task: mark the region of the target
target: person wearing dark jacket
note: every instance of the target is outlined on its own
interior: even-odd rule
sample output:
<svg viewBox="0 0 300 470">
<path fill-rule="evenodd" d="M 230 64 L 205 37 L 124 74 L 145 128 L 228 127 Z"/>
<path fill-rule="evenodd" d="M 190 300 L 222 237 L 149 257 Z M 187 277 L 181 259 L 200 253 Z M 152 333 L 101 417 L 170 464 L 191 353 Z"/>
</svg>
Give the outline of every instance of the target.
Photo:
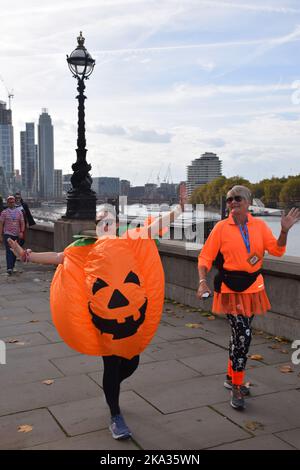
<svg viewBox="0 0 300 470">
<path fill-rule="evenodd" d="M 20 192 L 16 192 L 15 195 L 15 207 L 21 211 L 23 215 L 25 223 L 25 228 L 24 237 L 21 241 L 20 245 L 23 246 L 25 242 L 26 234 L 26 229 L 36 224 L 27 203 L 23 201 L 22 197 Z"/>
</svg>

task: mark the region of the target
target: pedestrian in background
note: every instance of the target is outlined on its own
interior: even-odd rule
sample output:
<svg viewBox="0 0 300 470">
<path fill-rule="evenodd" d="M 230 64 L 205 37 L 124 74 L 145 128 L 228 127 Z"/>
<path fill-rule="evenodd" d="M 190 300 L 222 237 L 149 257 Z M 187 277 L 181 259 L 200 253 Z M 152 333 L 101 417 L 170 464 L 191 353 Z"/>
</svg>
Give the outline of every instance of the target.
<svg viewBox="0 0 300 470">
<path fill-rule="evenodd" d="M 247 187 L 236 185 L 228 192 L 226 201 L 229 212 L 229 217 L 217 223 L 205 243 L 199 255 L 198 264 L 200 278 L 197 295 L 200 299 L 211 293 L 206 278 L 214 260 L 219 271 L 214 280 L 214 294 L 212 312 L 218 314 L 226 314 L 231 328 L 231 336 L 229 344 L 229 357 L 227 375 L 224 386 L 231 390 L 231 407 L 242 410 L 245 406 L 244 396 L 249 394 L 249 388 L 244 385 L 244 378 L 248 352 L 251 340 L 251 324 L 255 315 L 264 314 L 271 307 L 265 290 L 264 281 L 261 271 L 265 251 L 274 256 L 281 256 L 285 253 L 288 231 L 300 218 L 300 209 L 291 209 L 287 215 L 283 215 L 281 219 L 281 231 L 277 240 L 271 230 L 263 220 L 253 217 L 248 211 L 251 200 L 251 192 Z"/>
<path fill-rule="evenodd" d="M 28 204 L 23 200 L 20 192 L 16 192 L 15 195 L 15 207 L 22 212 L 24 218 L 25 224 L 25 228 L 24 232 L 23 237 L 24 238 L 19 241 L 20 246 L 23 246 L 25 242 L 26 238 L 26 229 L 36 224 L 32 215 L 29 208 Z"/>
<path fill-rule="evenodd" d="M 7 201 L 7 208 L 1 212 L 0 219 L 0 242 L 2 242 L 4 237 L 4 241 L 6 252 L 7 274 L 12 275 L 14 269 L 16 258 L 14 254 L 11 250 L 9 245 L 7 241 L 9 238 L 18 242 L 23 240 L 25 225 L 24 218 L 22 213 L 19 209 L 15 207 L 15 196 L 8 196 Z"/>
</svg>

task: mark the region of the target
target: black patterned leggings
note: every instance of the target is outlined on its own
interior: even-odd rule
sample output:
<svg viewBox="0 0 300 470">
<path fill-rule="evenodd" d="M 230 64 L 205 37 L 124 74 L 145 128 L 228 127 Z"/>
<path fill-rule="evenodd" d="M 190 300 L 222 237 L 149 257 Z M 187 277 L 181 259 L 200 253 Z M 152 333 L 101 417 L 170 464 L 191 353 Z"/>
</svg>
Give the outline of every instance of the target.
<svg viewBox="0 0 300 470">
<path fill-rule="evenodd" d="M 116 416 L 114 415 L 120 414 L 119 401 L 120 389 L 120 385 L 122 381 L 132 375 L 137 368 L 139 363 L 139 356 L 137 355 L 130 359 L 131 360 L 117 356 L 103 356 L 104 369 L 103 378 L 103 388 L 106 400 L 111 412 L 111 416 Z"/>
<path fill-rule="evenodd" d="M 238 315 L 226 314 L 231 327 L 231 336 L 229 346 L 229 357 L 231 361 L 233 371 L 243 372 L 245 368 L 247 360 L 247 356 L 249 349 L 252 337 L 251 324 L 254 316 L 248 317 L 242 315 Z"/>
</svg>

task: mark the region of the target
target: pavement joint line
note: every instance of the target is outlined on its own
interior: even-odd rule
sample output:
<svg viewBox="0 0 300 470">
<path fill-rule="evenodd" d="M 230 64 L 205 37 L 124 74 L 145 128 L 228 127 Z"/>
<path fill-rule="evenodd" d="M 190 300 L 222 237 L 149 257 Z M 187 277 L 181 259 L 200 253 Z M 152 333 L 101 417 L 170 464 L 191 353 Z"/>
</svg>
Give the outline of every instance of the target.
<svg viewBox="0 0 300 470">
<path fill-rule="evenodd" d="M 140 398 L 147 403 L 153 408 L 157 411 L 162 415 L 166 415 L 169 413 L 164 413 L 158 408 L 154 405 L 148 400 L 139 393 L 138 391 L 134 390 L 133 389 L 133 393 L 137 395 Z"/>
<path fill-rule="evenodd" d="M 287 441 L 282 437 L 278 435 L 279 433 L 292 430 L 299 429 L 299 427 L 295 427 L 297 428 L 290 428 L 286 430 L 281 430 L 274 433 L 273 434 L 275 437 L 279 439 L 283 442 L 293 447 L 295 450 L 299 450 L 300 449 L 296 447 L 291 443 Z"/>
<path fill-rule="evenodd" d="M 67 437 L 71 437 L 64 428 L 63 426 L 52 412 L 51 413 L 50 407 L 48 407 L 46 408 L 53 419 L 66 436 Z"/>
<path fill-rule="evenodd" d="M 52 366 L 56 368 L 59 372 L 63 374 L 64 377 L 67 377 L 63 371 L 55 364 L 51 361 L 54 359 L 58 359 L 56 358 L 51 358 L 53 359 L 48 359 L 48 362 L 51 363 Z M 82 374 L 77 374 L 80 375 Z"/>
<path fill-rule="evenodd" d="M 89 372 L 86 374 L 97 386 L 98 384 L 98 388 L 99 386 L 102 391 L 103 389 L 103 388 L 93 377 L 92 378 L 90 374 L 97 372 L 98 371 L 93 371 L 95 372 Z M 100 370 L 99 372 L 101 372 Z"/>
<path fill-rule="evenodd" d="M 179 358 L 177 359 L 176 360 L 176 361 L 180 361 L 179 362 L 193 371 L 198 373 L 199 377 L 201 377 L 210 376 L 208 375 L 206 375 L 202 373 L 196 369 L 189 365 L 183 362 L 182 359 L 189 359 L 187 358 Z M 212 374 L 210 375 L 215 375 L 216 374 Z M 194 357 L 196 356 L 192 356 L 190 357 Z"/>
<path fill-rule="evenodd" d="M 215 445 L 203 448 L 202 450 L 208 450 L 212 448 L 214 449 L 218 449 L 218 447 L 220 447 L 224 445 L 228 445 L 237 443 L 239 442 L 250 441 L 256 437 L 258 436 L 248 436 L 250 437 L 240 438 L 233 441 L 228 442 L 224 442 L 215 446 Z M 273 435 L 272 432 L 271 434 L 267 434 L 269 435 Z"/>
<path fill-rule="evenodd" d="M 12 416 L 20 414 L 32 412 L 42 410 L 47 410 L 47 407 L 43 406 L 41 407 L 34 408 L 30 409 L 27 409 L 19 411 L 16 411 L 0 415 L 0 419 L 5 417 Z"/>
<path fill-rule="evenodd" d="M 222 402 L 215 404 L 211 405 L 207 405 L 210 409 L 229 421 L 230 422 L 242 430 L 248 433 L 251 437 L 255 437 L 256 436 L 254 433 L 249 430 L 244 428 L 243 426 L 238 423 L 236 423 L 233 419 L 228 417 L 218 410 L 213 407 L 224 403 L 228 403 L 229 408 L 230 406 L 229 401 L 225 401 L 227 402 Z M 242 413 L 244 412 L 242 411 L 234 410 L 240 415 Z"/>
</svg>

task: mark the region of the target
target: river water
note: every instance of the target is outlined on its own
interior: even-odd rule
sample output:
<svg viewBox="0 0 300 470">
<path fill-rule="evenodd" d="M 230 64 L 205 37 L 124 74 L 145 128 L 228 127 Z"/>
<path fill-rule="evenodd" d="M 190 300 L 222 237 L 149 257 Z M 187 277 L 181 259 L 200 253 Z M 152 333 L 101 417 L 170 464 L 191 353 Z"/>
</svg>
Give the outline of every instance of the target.
<svg viewBox="0 0 300 470">
<path fill-rule="evenodd" d="M 66 205 L 54 205 L 52 206 L 46 206 L 39 208 L 33 208 L 32 213 L 37 222 L 53 225 L 54 221 L 60 218 L 66 211 Z M 286 255 L 295 256 L 300 256 L 300 221 L 289 231 Z M 151 213 L 151 215 L 158 215 L 158 207 L 154 205 L 150 208 L 152 211 L 147 213 L 147 208 L 149 212 L 149 206 L 145 207 L 138 204 L 128 206 L 127 213 L 130 216 L 138 216 L 145 217 Z M 273 233 L 277 238 L 280 232 L 280 217 L 276 216 L 262 216 L 261 218 L 269 225 Z M 210 212 L 205 212 L 204 217 L 208 219 L 218 219 L 220 215 Z M 185 220 L 189 220 L 191 217 L 191 213 L 185 213 Z"/>
</svg>

